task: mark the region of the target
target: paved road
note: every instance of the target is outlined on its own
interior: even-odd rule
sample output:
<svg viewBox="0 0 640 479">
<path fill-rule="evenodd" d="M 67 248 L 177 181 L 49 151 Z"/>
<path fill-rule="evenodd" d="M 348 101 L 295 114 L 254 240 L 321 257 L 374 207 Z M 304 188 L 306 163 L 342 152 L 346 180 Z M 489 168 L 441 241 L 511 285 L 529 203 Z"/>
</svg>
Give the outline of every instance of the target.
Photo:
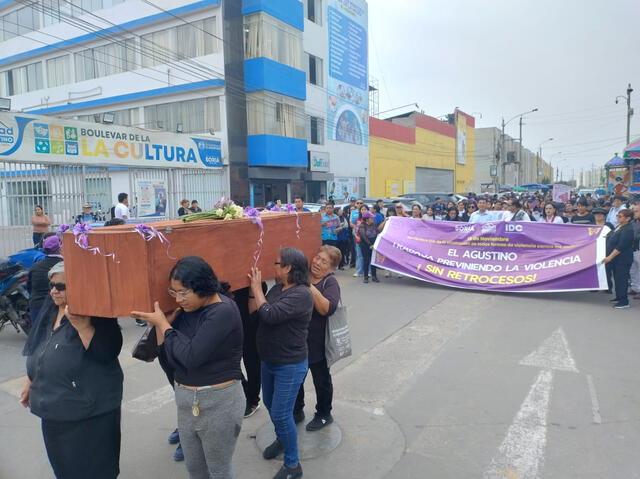
<svg viewBox="0 0 640 479">
<path fill-rule="evenodd" d="M 640 366 L 640 303 L 627 310 L 613 311 L 604 293 L 577 293 L 534 295 L 495 295 L 447 289 L 406 279 L 382 279 L 382 283 L 365 285 L 345 272 L 338 275 L 349 310 L 355 355 L 334 368 L 336 422 L 344 437 L 333 453 L 303 462 L 306 478 L 477 478 L 546 479 L 639 477 L 635 447 L 640 440 L 640 381 L 637 374 Z M 183 464 L 173 463 L 166 437 L 175 426 L 175 410 L 167 383 L 158 365 L 138 362 L 129 357 L 131 345 L 142 331 L 129 320 L 122 321 L 126 345 L 121 359 L 125 373 L 122 468 L 122 478 L 187 478 Z M 0 333 L 0 478 L 52 478 L 43 448 L 37 419 L 18 406 L 16 396 L 25 370 L 19 352 L 24 339 L 7 329 Z M 234 459 L 237 478 L 271 478 L 279 464 L 262 460 L 254 436 L 269 419 L 263 409 L 245 421 Z M 308 399 L 307 416 L 312 414 L 313 401 Z"/>
</svg>

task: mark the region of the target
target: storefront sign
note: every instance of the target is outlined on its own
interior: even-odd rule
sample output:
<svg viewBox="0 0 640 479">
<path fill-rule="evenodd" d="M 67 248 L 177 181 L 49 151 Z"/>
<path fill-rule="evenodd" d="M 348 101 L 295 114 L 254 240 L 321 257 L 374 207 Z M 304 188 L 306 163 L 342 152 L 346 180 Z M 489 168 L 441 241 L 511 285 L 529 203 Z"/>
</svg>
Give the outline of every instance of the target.
<svg viewBox="0 0 640 479">
<path fill-rule="evenodd" d="M 408 218 L 391 217 L 375 244 L 374 265 L 421 280 L 458 288 L 506 292 L 544 292 L 607 289 L 605 269 L 601 261 L 605 255 L 605 239 L 602 226 L 590 226 L 538 223 L 496 222 L 477 224 L 426 221 Z"/>
<path fill-rule="evenodd" d="M 221 144 L 219 140 L 165 132 L 153 132 L 136 128 L 65 120 L 42 116 L 8 113 L 0 113 L 0 159 L 35 163 L 66 163 L 126 166 L 147 166 L 171 168 L 222 168 Z"/>
<path fill-rule="evenodd" d="M 310 151 L 310 171 L 325 172 L 330 172 L 330 154 L 327 152 L 318 152 Z"/>
</svg>

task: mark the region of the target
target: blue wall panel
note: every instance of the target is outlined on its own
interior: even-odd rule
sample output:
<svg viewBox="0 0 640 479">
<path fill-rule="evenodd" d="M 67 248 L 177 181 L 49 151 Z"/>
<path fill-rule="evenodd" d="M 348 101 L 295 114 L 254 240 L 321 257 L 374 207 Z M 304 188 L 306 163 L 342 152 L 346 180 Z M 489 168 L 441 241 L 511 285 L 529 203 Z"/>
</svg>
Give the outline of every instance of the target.
<svg viewBox="0 0 640 479">
<path fill-rule="evenodd" d="M 302 100 L 306 100 L 306 74 L 305 72 L 266 58 L 261 57 L 247 60 L 244 61 L 244 71 L 245 91 L 248 92 L 266 90 L 278 93 Z"/>
<path fill-rule="evenodd" d="M 253 13 L 262 11 L 302 31 L 304 30 L 304 8 L 302 3 L 298 0 L 243 0 L 242 7 L 242 14 L 247 15 Z"/>
<path fill-rule="evenodd" d="M 307 144 L 306 140 L 272 135 L 253 135 L 247 137 L 248 155 L 248 162 L 249 166 L 268 166 L 291 167 L 307 167 L 308 162 L 307 157 Z"/>
</svg>

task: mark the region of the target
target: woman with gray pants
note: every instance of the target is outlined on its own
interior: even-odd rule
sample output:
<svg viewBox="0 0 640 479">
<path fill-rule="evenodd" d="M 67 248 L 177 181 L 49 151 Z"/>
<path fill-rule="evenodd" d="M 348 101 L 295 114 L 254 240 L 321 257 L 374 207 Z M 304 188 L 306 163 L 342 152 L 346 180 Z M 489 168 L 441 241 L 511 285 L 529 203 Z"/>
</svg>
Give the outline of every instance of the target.
<svg viewBox="0 0 640 479">
<path fill-rule="evenodd" d="M 191 479 L 229 479 L 233 477 L 231 465 L 233 453 L 241 428 L 246 402 L 241 383 L 242 375 L 240 365 L 242 357 L 243 332 L 240 314 L 235 302 L 223 294 L 229 286 L 219 281 L 211 268 L 202 258 L 192 256 L 181 259 L 174 267 L 170 274 L 169 294 L 176 298 L 179 308 L 167 317 L 160 309 L 157 302 L 153 313 L 132 312 L 132 317 L 144 320 L 154 325 L 162 363 L 168 365 L 175 380 L 175 394 L 178 413 L 178 427 L 187 469 Z"/>
</svg>

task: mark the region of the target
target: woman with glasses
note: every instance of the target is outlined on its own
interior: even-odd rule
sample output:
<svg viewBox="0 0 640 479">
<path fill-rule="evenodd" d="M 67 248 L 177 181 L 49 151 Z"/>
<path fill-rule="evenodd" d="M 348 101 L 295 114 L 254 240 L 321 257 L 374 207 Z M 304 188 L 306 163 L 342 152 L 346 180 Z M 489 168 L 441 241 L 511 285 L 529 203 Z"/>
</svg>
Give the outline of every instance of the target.
<svg viewBox="0 0 640 479">
<path fill-rule="evenodd" d="M 175 398 L 177 409 L 179 437 L 190 477 L 196 479 L 213 477 L 228 479 L 232 478 L 232 457 L 241 427 L 246 404 L 245 397 L 241 383 L 242 375 L 240 363 L 242 358 L 243 328 L 239 311 L 235 302 L 224 294 L 229 285 L 219 281 L 211 267 L 201 257 L 189 256 L 179 260 L 169 274 L 169 294 L 174 297 L 179 308 L 167 316 L 161 311 L 156 301 L 154 313 L 132 312 L 132 317 L 146 321 L 154 326 L 156 339 L 159 349 L 159 358 L 168 375 L 175 383 Z"/>
<path fill-rule="evenodd" d="M 24 349 L 27 360 L 27 378 L 20 396 L 20 403 L 41 419 L 41 427 L 46 450 L 55 478 L 89 478 L 112 479 L 119 475 L 121 405 L 123 389 L 123 373 L 118 360 L 123 338 L 116 318 L 97 318 L 74 315 L 68 312 L 64 263 L 60 261 L 48 271 L 50 294 L 41 309 L 36 327 L 32 329 Z"/>
<path fill-rule="evenodd" d="M 452 221 L 456 222 L 461 220 L 459 216 L 458 210 L 456 207 L 452 207 L 447 210 L 447 215 L 442 219 L 445 221 Z"/>
<path fill-rule="evenodd" d="M 477 206 L 475 202 L 471 202 L 467 204 L 466 209 L 464 213 L 460 218 L 460 221 L 467 222 L 469 221 L 469 219 L 473 213 L 477 210 Z"/>
<path fill-rule="evenodd" d="M 273 459 L 284 450 L 284 464 L 273 479 L 295 479 L 303 476 L 298 454 L 297 435 L 293 413 L 297 395 L 308 369 L 308 356 L 307 335 L 314 305 L 312 293 L 310 289 L 308 261 L 303 252 L 293 248 L 282 248 L 275 264 L 276 283 L 265 296 L 262 289 L 261 271 L 253 267 L 249 276 L 251 283 L 251 294 L 249 298 L 249 312 L 257 312 L 259 324 L 257 335 L 257 344 L 262 366 L 262 382 L 263 400 L 275 429 L 276 440 L 263 451 L 264 459 Z"/>
</svg>

